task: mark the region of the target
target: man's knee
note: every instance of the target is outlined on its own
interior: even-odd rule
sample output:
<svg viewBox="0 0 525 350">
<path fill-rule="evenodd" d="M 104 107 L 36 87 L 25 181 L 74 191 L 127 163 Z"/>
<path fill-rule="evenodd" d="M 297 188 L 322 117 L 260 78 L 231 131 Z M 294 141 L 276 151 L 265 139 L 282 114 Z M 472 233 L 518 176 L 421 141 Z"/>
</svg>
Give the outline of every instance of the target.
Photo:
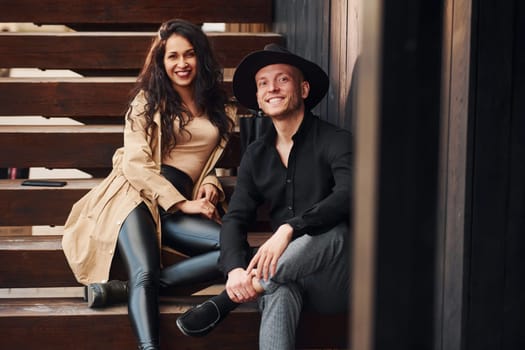
<svg viewBox="0 0 525 350">
<path fill-rule="evenodd" d="M 347 243 L 348 229 L 348 225 L 344 224 L 340 224 L 323 234 L 314 236 L 304 235 L 291 242 L 283 254 L 279 259 L 275 276 L 275 280 L 282 283 L 287 282 L 294 282 L 320 270 L 327 268 L 335 261 L 339 260 L 347 254 L 348 248 Z"/>
<path fill-rule="evenodd" d="M 302 308 L 302 291 L 301 287 L 297 284 L 293 283 L 287 283 L 279 285 L 274 289 L 265 293 L 260 299 L 259 305 L 262 311 L 266 306 L 273 306 L 278 304 L 287 307 Z"/>
</svg>

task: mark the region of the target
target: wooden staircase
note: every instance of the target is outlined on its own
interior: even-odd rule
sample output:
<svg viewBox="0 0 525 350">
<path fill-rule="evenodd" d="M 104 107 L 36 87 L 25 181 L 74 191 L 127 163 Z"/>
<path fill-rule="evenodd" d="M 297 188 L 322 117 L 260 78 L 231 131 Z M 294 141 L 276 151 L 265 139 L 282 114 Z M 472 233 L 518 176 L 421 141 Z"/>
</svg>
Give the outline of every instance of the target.
<svg viewBox="0 0 525 350">
<path fill-rule="evenodd" d="M 78 169 L 90 174 L 89 178 L 66 179 L 67 185 L 59 188 L 21 186 L 22 179 L 0 179 L 0 227 L 41 225 L 62 226 L 72 204 L 109 173 L 113 151 L 122 145 L 123 117 L 134 81 L 142 65 L 151 40 L 161 22 L 173 18 L 183 18 L 196 23 L 226 23 L 226 27 L 254 23 L 267 27 L 272 21 L 272 0 L 246 0 L 239 2 L 224 0 L 133 1 L 113 0 L 16 0 L 1 5 L 0 23 L 34 23 L 40 25 L 65 25 L 69 30 L 57 32 L 0 32 L 0 67 L 14 69 L 69 70 L 75 77 L 0 77 L 0 168 L 14 167 L 19 168 Z M 100 310 L 89 310 L 82 298 L 82 289 L 70 271 L 60 246 L 60 233 L 50 236 L 28 235 L 0 236 L 0 349 L 134 349 L 135 344 L 124 305 Z M 233 313 L 218 329 L 207 337 L 196 339 L 183 336 L 175 326 L 175 319 L 190 306 L 200 302 L 205 296 L 193 294 L 207 285 L 200 285 L 172 290 L 162 296 L 161 321 L 162 347 L 168 349 L 257 349 L 259 315 L 254 305 L 244 305 Z M 285 43 L 282 35 L 270 32 L 208 32 L 209 37 L 219 60 L 225 69 L 225 86 L 231 94 L 231 78 L 234 67 L 249 52 L 260 49 L 267 43 Z M 305 312 L 298 334 L 298 349 L 346 349 L 348 327 L 346 315 L 322 316 Z M 232 139 L 219 166 L 234 175 L 240 159 L 239 134 Z M 250 237 L 251 245 L 259 245 L 268 235 L 267 213 L 263 209 Z M 59 125 L 28 125 L 27 120 L 35 116 L 73 121 Z M 185 257 L 166 248 L 163 252 L 163 263 L 171 264 Z M 235 185 L 235 176 L 222 176 L 221 180 L 229 197 Z M 112 271 L 112 278 L 124 278 L 122 266 L 116 264 Z M 16 117 L 16 123 L 1 123 L 8 117 Z M 248 113 L 240 107 L 239 118 Z"/>
</svg>

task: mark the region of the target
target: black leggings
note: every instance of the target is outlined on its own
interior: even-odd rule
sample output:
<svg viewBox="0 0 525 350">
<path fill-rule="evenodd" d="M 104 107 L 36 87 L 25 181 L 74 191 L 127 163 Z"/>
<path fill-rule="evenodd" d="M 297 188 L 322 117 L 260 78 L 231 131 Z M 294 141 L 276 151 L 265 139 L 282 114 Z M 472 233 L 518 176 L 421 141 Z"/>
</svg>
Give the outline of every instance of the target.
<svg viewBox="0 0 525 350">
<path fill-rule="evenodd" d="M 159 304 L 158 300 L 159 288 L 164 287 L 187 285 L 219 278 L 222 274 L 219 269 L 218 261 L 219 253 L 219 237 L 220 225 L 212 221 L 197 215 L 188 215 L 180 213 L 171 214 L 163 212 L 161 216 L 162 238 L 162 243 L 191 257 L 173 265 L 160 269 L 160 256 L 155 223 L 147 206 L 142 202 L 128 215 L 121 228 L 118 239 L 118 251 L 128 273 L 129 280 L 128 285 L 129 290 L 128 311 L 133 329 L 143 349 L 158 349 L 159 335 Z M 179 190 L 184 194 L 180 187 L 181 179 L 176 179 Z M 163 174 L 171 181 L 174 177 Z"/>
</svg>

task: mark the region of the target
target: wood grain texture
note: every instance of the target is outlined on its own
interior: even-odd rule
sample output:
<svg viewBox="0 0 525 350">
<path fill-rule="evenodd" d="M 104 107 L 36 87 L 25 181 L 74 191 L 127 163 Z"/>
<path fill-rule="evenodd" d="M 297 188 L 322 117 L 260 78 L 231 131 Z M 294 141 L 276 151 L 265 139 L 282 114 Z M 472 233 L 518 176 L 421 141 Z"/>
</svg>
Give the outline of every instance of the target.
<svg viewBox="0 0 525 350">
<path fill-rule="evenodd" d="M 94 0 L 86 1 L 50 0 L 19 0 L 4 2 L 0 14 L 0 22 L 31 22 L 45 24 L 89 23 L 94 24 L 159 24 L 164 21 L 173 18 L 182 18 L 196 23 L 211 22 L 229 22 L 250 23 L 255 22 L 268 23 L 272 21 L 272 0 L 242 0 L 242 6 L 235 6 L 234 2 L 227 0 L 212 0 L 146 1 Z"/>
<path fill-rule="evenodd" d="M 0 33 L 0 67 L 9 68 L 71 69 L 84 71 L 91 70 L 102 71 L 107 70 L 121 74 L 127 71 L 128 75 L 136 75 L 143 65 L 149 47 L 156 33 L 148 32 L 105 32 L 27 33 Z M 282 43 L 283 39 L 281 35 L 274 33 L 229 33 L 211 32 L 207 34 L 219 63 L 226 68 L 234 68 L 244 56 L 253 51 L 261 49 L 268 43 Z"/>
</svg>

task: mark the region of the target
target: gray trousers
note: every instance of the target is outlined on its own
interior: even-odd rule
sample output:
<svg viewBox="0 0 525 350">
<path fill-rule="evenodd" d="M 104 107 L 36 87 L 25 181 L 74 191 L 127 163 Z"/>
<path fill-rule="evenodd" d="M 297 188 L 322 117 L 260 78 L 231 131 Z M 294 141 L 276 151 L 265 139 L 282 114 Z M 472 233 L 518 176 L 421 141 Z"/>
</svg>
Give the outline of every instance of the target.
<svg viewBox="0 0 525 350">
<path fill-rule="evenodd" d="M 349 249 L 348 244 L 349 232 L 347 224 L 340 224 L 324 234 L 316 236 L 304 235 L 291 242 L 279 260 L 276 272 L 268 281 L 260 280 L 265 292 L 259 300 L 259 304 L 262 314 L 259 336 L 259 349 L 264 350 L 287 350 L 295 349 L 295 333 L 303 308 L 322 313 L 335 313 L 347 311 L 350 290 L 349 275 Z"/>
</svg>

